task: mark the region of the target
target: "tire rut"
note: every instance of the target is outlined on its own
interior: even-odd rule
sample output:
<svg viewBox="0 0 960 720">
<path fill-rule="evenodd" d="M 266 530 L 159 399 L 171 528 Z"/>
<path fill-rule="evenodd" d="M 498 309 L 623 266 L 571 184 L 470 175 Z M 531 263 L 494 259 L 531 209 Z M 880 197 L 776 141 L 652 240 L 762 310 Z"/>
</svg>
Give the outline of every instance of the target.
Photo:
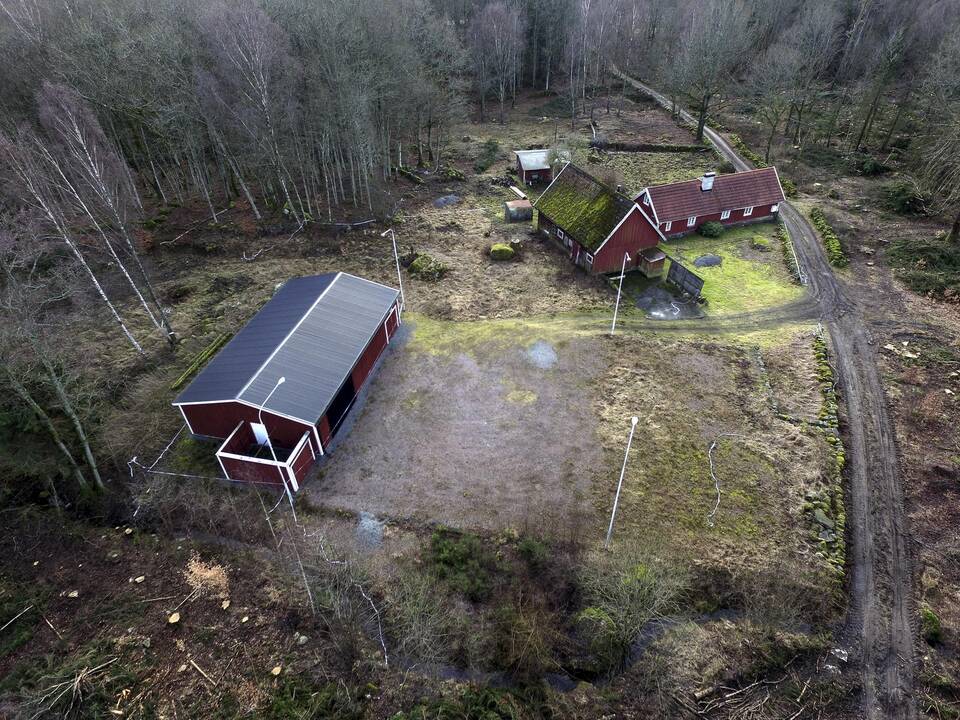
<svg viewBox="0 0 960 720">
<path fill-rule="evenodd" d="M 841 391 L 846 406 L 847 456 L 849 505 L 847 515 L 850 538 L 850 605 L 846 630 L 855 647 L 862 674 L 862 709 L 865 718 L 915 719 L 917 715 L 913 689 L 916 659 L 912 569 L 895 435 L 877 363 L 875 344 L 858 309 L 832 271 L 817 236 L 805 217 L 789 203 L 783 203 L 780 214 L 789 232 L 808 282 L 810 304 L 795 309 L 818 317 L 829 332 L 835 355 Z M 705 135 L 739 171 L 752 169 L 718 133 L 706 127 Z M 669 110 L 669 99 L 614 68 L 616 74 Z M 758 323 L 775 322 L 781 317 L 790 318 L 789 305 L 753 315 Z M 736 329 L 751 324 L 748 316 L 705 324 Z M 682 112 L 685 121 L 695 121 L 689 113 Z"/>
</svg>

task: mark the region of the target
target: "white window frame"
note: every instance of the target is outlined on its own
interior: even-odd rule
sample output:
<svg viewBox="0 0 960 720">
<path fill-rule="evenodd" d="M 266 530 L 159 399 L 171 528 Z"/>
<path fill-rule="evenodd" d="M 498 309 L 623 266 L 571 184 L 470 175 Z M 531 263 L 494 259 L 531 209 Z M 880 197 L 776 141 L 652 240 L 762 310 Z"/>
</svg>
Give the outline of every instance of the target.
<svg viewBox="0 0 960 720">
<path fill-rule="evenodd" d="M 666 232 L 670 232 L 672 227 L 672 221 L 666 221 L 664 225 L 664 231 Z"/>
<path fill-rule="evenodd" d="M 752 215 L 754 209 L 752 206 L 743 209 L 743 216 L 746 217 Z"/>
<path fill-rule="evenodd" d="M 687 228 L 692 227 L 696 224 L 697 216 L 689 216 L 687 220 Z"/>
<path fill-rule="evenodd" d="M 730 218 L 731 214 L 731 210 L 723 210 L 721 214 L 721 220 L 725 220 Z"/>
<path fill-rule="evenodd" d="M 593 262 L 594 256 L 589 253 L 584 253 L 584 267 L 588 269 L 592 269 Z"/>
<path fill-rule="evenodd" d="M 770 213 L 774 213 L 778 212 L 779 208 L 779 203 L 771 205 Z"/>
<path fill-rule="evenodd" d="M 558 238 L 562 240 L 565 240 L 565 235 L 562 229 L 558 227 L 557 226 L 556 233 Z"/>
<path fill-rule="evenodd" d="M 643 199 L 643 203 L 644 205 L 648 205 L 650 204 L 649 199 L 650 198 L 646 195 L 644 195 Z"/>
</svg>

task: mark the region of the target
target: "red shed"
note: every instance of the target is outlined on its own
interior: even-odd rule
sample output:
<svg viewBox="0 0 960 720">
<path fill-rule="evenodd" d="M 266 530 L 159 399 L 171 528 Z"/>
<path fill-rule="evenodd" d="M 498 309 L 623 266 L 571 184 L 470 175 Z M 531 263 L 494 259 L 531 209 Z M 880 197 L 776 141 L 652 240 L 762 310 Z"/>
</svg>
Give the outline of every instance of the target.
<svg viewBox="0 0 960 720">
<path fill-rule="evenodd" d="M 719 176 L 712 172 L 705 173 L 703 177 L 688 181 L 648 187 L 636 196 L 635 201 L 646 216 L 652 220 L 663 234 L 669 237 L 678 237 L 694 231 L 706 222 L 714 221 L 729 225 L 775 219 L 785 196 L 776 169 L 771 167 Z"/>
<path fill-rule="evenodd" d="M 538 214 L 538 229 L 561 244 L 565 248 L 573 262 L 589 272 L 597 273 L 620 272 L 626 254 L 628 270 L 641 264 L 641 251 L 657 246 L 664 237 L 653 223 L 632 200 L 611 189 L 571 163 L 567 163 L 549 186 L 534 204 Z"/>
<path fill-rule="evenodd" d="M 402 309 L 398 290 L 341 272 L 288 280 L 175 400 L 193 436 L 223 440 L 215 453 L 228 480 L 275 483 L 297 491 L 312 464 L 323 454 L 342 424 L 373 367 L 398 329 Z"/>
<path fill-rule="evenodd" d="M 551 150 L 547 149 L 513 151 L 517 158 L 517 170 L 522 183 L 529 185 L 552 182 L 553 177 L 553 167 L 551 163 Z M 561 161 L 569 159 L 569 153 L 565 151 L 557 151 L 556 158 Z"/>
</svg>

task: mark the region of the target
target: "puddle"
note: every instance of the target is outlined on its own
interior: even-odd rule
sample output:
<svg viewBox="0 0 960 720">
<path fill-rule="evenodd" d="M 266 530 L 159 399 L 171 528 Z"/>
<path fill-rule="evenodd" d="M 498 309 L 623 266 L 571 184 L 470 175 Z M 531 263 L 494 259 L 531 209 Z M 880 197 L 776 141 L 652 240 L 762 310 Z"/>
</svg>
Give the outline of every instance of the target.
<svg viewBox="0 0 960 720">
<path fill-rule="evenodd" d="M 713 254 L 707 254 L 699 257 L 694 260 L 693 264 L 698 267 L 711 267 L 720 266 L 722 263 L 722 259 L 720 256 Z"/>
<path fill-rule="evenodd" d="M 649 318 L 668 320 L 698 318 L 704 316 L 698 304 L 691 299 L 685 300 L 679 299 L 663 286 L 653 285 L 642 292 L 636 299 L 636 307 L 644 311 Z"/>
<path fill-rule="evenodd" d="M 550 369 L 556 365 L 558 358 L 557 352 L 551 344 L 543 340 L 539 340 L 526 350 L 525 355 L 527 360 L 540 369 Z"/>
<path fill-rule="evenodd" d="M 363 549 L 368 550 L 379 548 L 383 544 L 384 523 L 370 513 L 361 511 L 358 522 L 356 532 L 356 537 L 358 545 Z"/>
</svg>

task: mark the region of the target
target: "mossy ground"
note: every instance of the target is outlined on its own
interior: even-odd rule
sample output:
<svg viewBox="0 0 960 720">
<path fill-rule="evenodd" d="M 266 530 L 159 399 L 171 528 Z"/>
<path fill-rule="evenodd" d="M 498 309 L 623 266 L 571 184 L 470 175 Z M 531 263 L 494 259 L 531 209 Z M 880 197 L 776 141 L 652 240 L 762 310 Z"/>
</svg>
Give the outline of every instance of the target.
<svg viewBox="0 0 960 720">
<path fill-rule="evenodd" d="M 705 238 L 698 235 L 691 235 L 665 245 L 667 252 L 704 280 L 702 295 L 708 300 L 707 312 L 712 315 L 748 312 L 784 304 L 800 298 L 805 291 L 794 282 L 784 264 L 782 252 L 757 250 L 756 244 L 764 244 L 771 248 L 776 248 L 776 225 L 772 223 L 759 223 L 726 230 L 719 238 Z M 721 264 L 713 267 L 696 267 L 692 262 L 703 255 L 718 255 L 722 260 Z"/>
</svg>

